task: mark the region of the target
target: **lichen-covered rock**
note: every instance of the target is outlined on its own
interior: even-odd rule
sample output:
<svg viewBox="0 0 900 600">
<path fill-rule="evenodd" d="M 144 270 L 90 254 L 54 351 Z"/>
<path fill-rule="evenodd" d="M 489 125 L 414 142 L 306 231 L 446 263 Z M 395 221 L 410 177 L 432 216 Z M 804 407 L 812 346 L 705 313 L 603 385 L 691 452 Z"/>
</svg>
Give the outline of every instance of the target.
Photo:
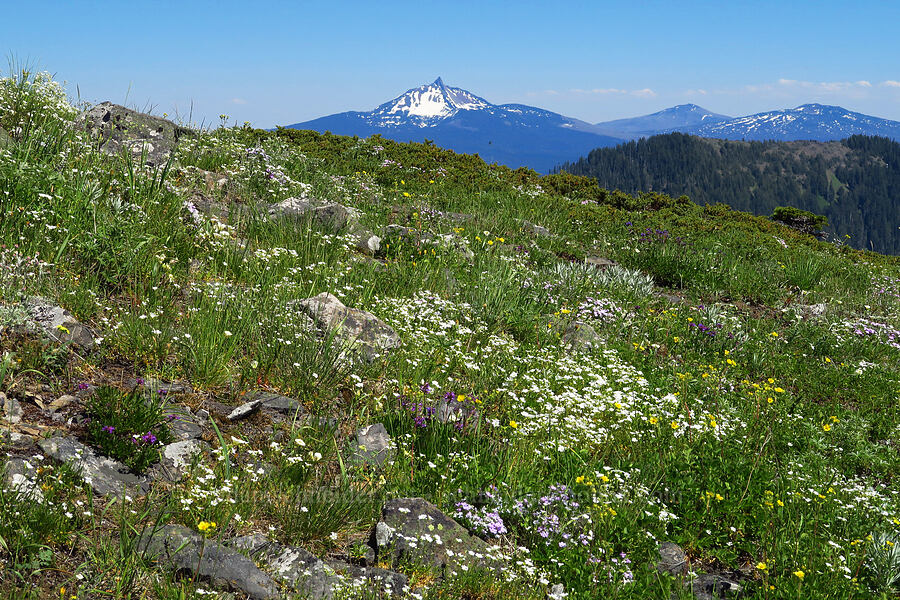
<svg viewBox="0 0 900 600">
<path fill-rule="evenodd" d="M 493 570 L 502 566 L 485 541 L 470 534 L 464 527 L 422 498 L 401 498 L 388 501 L 382 511 L 382 517 L 370 534 L 370 545 L 375 549 L 377 560 L 397 564 L 407 561 L 433 569 L 438 577 L 453 576 L 461 571 L 480 568 Z"/>
<path fill-rule="evenodd" d="M 3 477 L 2 484 L 5 488 L 19 494 L 23 497 L 36 502 L 43 503 L 44 497 L 39 485 L 36 480 L 37 474 L 37 468 L 27 460 L 22 458 L 11 458 L 5 466 L 0 463 L 0 474 Z"/>
<path fill-rule="evenodd" d="M 193 439 L 187 440 L 179 441 L 166 445 L 160 452 L 160 461 L 149 470 L 149 474 L 152 478 L 175 482 L 180 481 L 187 473 L 195 456 L 200 455 L 208 449 L 207 443 Z"/>
<path fill-rule="evenodd" d="M 344 346 L 353 347 L 361 351 L 363 358 L 370 359 L 384 351 L 400 347 L 400 338 L 391 327 L 370 313 L 359 309 L 347 307 L 337 298 L 331 294 L 324 292 L 317 296 L 297 302 L 297 306 L 313 319 L 317 327 L 324 333 L 334 332 L 337 342 Z"/>
<path fill-rule="evenodd" d="M 167 525 L 155 531 L 147 531 L 139 543 L 139 550 L 145 558 L 177 572 L 194 573 L 204 579 L 211 581 L 212 585 L 240 592 L 255 600 L 266 600 L 280 597 L 277 586 L 270 576 L 259 569 L 254 562 L 231 548 L 212 540 L 206 540 L 199 534 L 181 525 Z"/>
<path fill-rule="evenodd" d="M 146 155 L 146 164 L 153 166 L 165 164 L 180 138 L 194 133 L 189 129 L 178 125 L 166 119 L 139 112 L 108 102 L 103 102 L 91 108 L 80 116 L 78 123 L 94 136 L 103 150 L 111 154 L 118 154 L 124 150 L 136 158 Z"/>
<path fill-rule="evenodd" d="M 46 455 L 62 463 L 68 463 L 80 472 L 83 479 L 99 495 L 145 494 L 149 489 L 149 479 L 130 472 L 124 464 L 109 458 L 99 456 L 89 447 L 82 444 L 73 438 L 58 436 L 42 440 L 38 444 Z"/>
<path fill-rule="evenodd" d="M 586 265 L 592 266 L 601 270 L 605 270 L 610 267 L 618 265 L 616 262 L 601 256 L 587 256 L 584 261 Z"/>
<path fill-rule="evenodd" d="M 682 575 L 686 573 L 688 569 L 687 557 L 685 553 L 679 545 L 671 542 L 661 542 L 658 549 L 659 555 L 659 560 L 656 567 L 659 572 L 667 572 L 676 575 Z"/>
<path fill-rule="evenodd" d="M 537 225 L 526 220 L 522 220 L 520 223 L 521 228 L 525 231 L 539 237 L 549 237 L 551 234 L 549 230 L 543 226 Z"/>
<path fill-rule="evenodd" d="M 81 349 L 89 351 L 96 347 L 96 340 L 91 330 L 75 319 L 73 315 L 61 307 L 42 297 L 33 297 L 26 300 L 25 305 L 30 315 L 32 327 L 38 329 L 53 340 L 62 343 L 71 343 Z"/>
<path fill-rule="evenodd" d="M 561 340 L 564 345 L 570 349 L 586 352 L 590 352 L 599 348 L 602 342 L 601 336 L 587 323 L 573 322 L 568 325 L 561 336 Z"/>
<path fill-rule="evenodd" d="M 2 406 L 2 418 L 8 423 L 12 424 L 19 423 L 22 419 L 24 412 L 19 401 L 11 397 L 7 397 L 4 393 L 0 392 L 0 406 Z"/>
<path fill-rule="evenodd" d="M 395 449 L 392 440 L 383 424 L 377 423 L 359 429 L 356 433 L 356 445 L 354 457 L 357 461 L 380 466 L 393 457 Z"/>
<path fill-rule="evenodd" d="M 341 230 L 349 226 L 353 227 L 358 224 L 359 214 L 357 210 L 337 203 L 321 201 L 306 197 L 298 198 L 291 197 L 269 206 L 268 213 L 273 217 L 280 217 L 311 218 L 318 226 L 335 231 Z"/>
</svg>

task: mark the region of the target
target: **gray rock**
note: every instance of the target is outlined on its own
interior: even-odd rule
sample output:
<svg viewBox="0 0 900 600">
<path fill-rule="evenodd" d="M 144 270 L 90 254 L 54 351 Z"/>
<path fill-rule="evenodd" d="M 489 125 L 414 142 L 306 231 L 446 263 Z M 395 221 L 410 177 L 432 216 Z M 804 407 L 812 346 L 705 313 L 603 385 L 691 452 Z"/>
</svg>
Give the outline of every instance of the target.
<svg viewBox="0 0 900 600">
<path fill-rule="evenodd" d="M 358 461 L 379 466 L 383 465 L 387 461 L 393 458 L 395 451 L 394 445 L 392 440 L 383 424 L 377 423 L 359 429 L 356 433 L 356 447 L 353 457 Z"/>
<path fill-rule="evenodd" d="M 277 586 L 271 578 L 257 567 L 253 561 L 232 549 L 213 540 L 206 540 L 199 534 L 181 525 L 167 525 L 158 530 L 146 533 L 137 546 L 144 557 L 172 570 L 191 573 L 210 581 L 215 587 L 221 587 L 245 594 L 255 600 L 264 600 L 280 597 Z"/>
<path fill-rule="evenodd" d="M 160 461 L 149 470 L 150 478 L 175 482 L 180 481 L 187 473 L 195 456 L 203 453 L 208 449 L 208 445 L 201 441 L 190 439 L 167 444 L 160 452 Z"/>
<path fill-rule="evenodd" d="M 121 495 L 125 493 L 146 494 L 149 490 L 149 482 L 147 478 L 133 474 L 121 463 L 112 459 L 96 455 L 92 449 L 82 444 L 73 438 L 57 436 L 39 441 L 38 444 L 46 455 L 60 462 L 68 463 L 80 472 L 82 478 L 91 486 L 95 493 L 102 495 Z"/>
<path fill-rule="evenodd" d="M 399 239 L 407 243 L 413 243 L 418 245 L 424 242 L 429 242 L 435 239 L 435 235 L 426 230 L 422 230 L 406 227 L 396 224 L 391 224 L 383 228 L 380 233 L 382 239 Z"/>
<path fill-rule="evenodd" d="M 520 221 L 522 229 L 539 237 L 549 237 L 551 234 L 547 228 L 537 225 L 526 220 Z"/>
<path fill-rule="evenodd" d="M 233 409 L 226 417 L 229 421 L 237 421 L 248 417 L 256 413 L 262 405 L 262 400 L 251 400 L 253 401 L 246 402 Z"/>
<path fill-rule="evenodd" d="M 337 203 L 320 201 L 309 198 L 295 198 L 291 197 L 270 206 L 268 211 L 271 216 L 278 217 L 311 218 L 318 226 L 335 231 L 341 230 L 349 226 L 355 226 L 359 219 L 359 214 L 356 210 Z"/>
<path fill-rule="evenodd" d="M 278 394 L 262 391 L 257 391 L 247 395 L 248 400 L 253 401 L 259 401 L 261 409 L 286 415 L 292 416 L 296 415 L 300 417 L 307 415 L 306 409 L 297 400 Z"/>
<path fill-rule="evenodd" d="M 335 331 L 338 342 L 346 346 L 352 346 L 362 351 L 363 357 L 370 359 L 380 352 L 400 347 L 400 338 L 392 328 L 370 313 L 359 309 L 347 307 L 341 303 L 339 299 L 326 291 L 314 297 L 297 302 L 296 305 L 314 320 L 318 328 L 324 332 Z"/>
<path fill-rule="evenodd" d="M 252 557 L 264 552 L 276 545 L 263 534 L 259 533 L 254 533 L 249 535 L 241 536 L 233 538 L 225 542 L 225 544 L 242 552 L 246 553 Z"/>
<path fill-rule="evenodd" d="M 77 398 L 72 395 L 67 394 L 61 396 L 55 400 L 50 403 L 47 408 L 47 412 L 54 413 L 65 408 L 73 403 L 77 402 Z"/>
<path fill-rule="evenodd" d="M 32 436 L 22 433 L 6 429 L 0 428 L 0 448 L 8 453 L 31 454 L 37 450 L 35 440 Z"/>
<path fill-rule="evenodd" d="M 686 582 L 684 587 L 689 588 L 694 597 L 698 600 L 724 600 L 739 597 L 743 591 L 743 586 L 730 579 L 718 574 L 702 574 Z"/>
<path fill-rule="evenodd" d="M 53 340 L 60 343 L 71 343 L 83 350 L 92 351 L 96 346 L 95 338 L 91 330 L 79 322 L 66 310 L 41 297 L 30 297 L 26 302 L 26 307 L 30 314 L 32 325 L 38 329 Z"/>
<path fill-rule="evenodd" d="M 688 569 L 687 559 L 686 555 L 680 546 L 671 542 L 661 542 L 658 549 L 659 555 L 659 561 L 656 566 L 658 572 L 666 572 L 675 575 L 683 575 L 687 573 Z"/>
<path fill-rule="evenodd" d="M 189 411 L 185 410 L 184 412 L 169 413 L 175 417 L 169 424 L 169 428 L 177 442 L 197 439 L 201 437 L 203 432 L 201 425 L 194 421 L 194 417 L 190 415 Z M 208 412 L 206 417 L 208 420 Z"/>
<path fill-rule="evenodd" d="M 613 266 L 618 265 L 616 262 L 601 256 L 589 256 L 585 258 L 585 264 L 592 266 L 601 270 L 601 271 Z"/>
<path fill-rule="evenodd" d="M 400 498 L 387 501 L 382 511 L 382 517 L 371 533 L 370 544 L 375 548 L 378 561 L 385 560 L 395 564 L 407 561 L 433 569 L 438 577 L 449 577 L 455 575 L 464 565 L 468 568 L 496 569 L 502 567 L 488 556 L 488 545 L 482 540 L 469 534 L 465 528 L 422 498 Z"/>
<path fill-rule="evenodd" d="M 353 232 L 354 244 L 357 250 L 366 255 L 370 256 L 374 256 L 381 251 L 381 238 L 368 230 L 362 229 L 358 229 Z"/>
<path fill-rule="evenodd" d="M 110 154 L 118 154 L 125 151 L 138 158 L 146 152 L 146 164 L 153 166 L 165 164 L 180 138 L 186 135 L 193 135 L 192 130 L 177 125 L 166 119 L 139 112 L 108 102 L 102 102 L 79 116 L 78 124 L 86 129 L 99 142 L 101 149 Z"/>
<path fill-rule="evenodd" d="M 24 412 L 21 405 L 18 400 L 10 397 L 7 397 L 0 391 L 0 403 L 2 403 L 3 413 L 3 417 L 6 422 L 13 424 L 21 422 Z"/>
<path fill-rule="evenodd" d="M 27 460 L 20 458 L 11 458 L 4 467 L 0 464 L 0 472 L 3 476 L 2 485 L 7 489 L 19 493 L 23 497 L 39 503 L 43 503 L 44 497 L 39 485 L 36 480 L 37 474 L 36 468 Z"/>
<path fill-rule="evenodd" d="M 435 411 L 434 416 L 442 423 L 458 423 L 462 426 L 478 422 L 480 418 L 480 412 L 470 403 L 465 401 L 460 402 L 455 398 L 448 399 L 442 397 L 435 407 Z"/>
<path fill-rule="evenodd" d="M 600 335 L 598 335 L 591 325 L 585 323 L 573 322 L 568 325 L 561 336 L 562 343 L 569 349 L 586 352 L 590 352 L 600 347 L 603 341 Z"/>
<path fill-rule="evenodd" d="M 473 220 L 475 218 L 472 214 L 453 212 L 445 212 L 441 214 L 445 218 L 453 222 L 458 223 L 464 223 Z"/>
</svg>

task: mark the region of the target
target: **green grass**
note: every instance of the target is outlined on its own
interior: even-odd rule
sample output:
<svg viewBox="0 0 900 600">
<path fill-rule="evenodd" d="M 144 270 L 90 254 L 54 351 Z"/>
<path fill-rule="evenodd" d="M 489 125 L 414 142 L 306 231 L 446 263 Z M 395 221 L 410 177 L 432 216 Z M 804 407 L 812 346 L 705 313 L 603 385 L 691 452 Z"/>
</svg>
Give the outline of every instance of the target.
<svg viewBox="0 0 900 600">
<path fill-rule="evenodd" d="M 0 489 L 0 596 L 57 597 L 60 586 L 79 597 L 191 597 L 202 583 L 156 570 L 133 552 L 140 532 L 155 524 L 215 522 L 219 540 L 256 531 L 319 552 L 358 553 L 387 497 L 421 496 L 453 515 L 462 501 L 502 520 L 507 533 L 483 536 L 509 558 L 503 581 L 482 572 L 438 583 L 422 565 L 400 565 L 423 598 L 538 598 L 560 581 L 572 598 L 688 597 L 678 581 L 655 571 L 657 541 L 680 543 L 695 570 L 740 571 L 746 598 L 890 598 L 898 594 L 894 542 L 900 534 L 900 408 L 900 262 L 817 240 L 763 218 L 650 193 L 633 196 L 602 190 L 585 178 L 508 169 L 434 147 L 285 130 L 221 128 L 186 138 L 166 168 L 151 169 L 123 156 L 103 155 L 72 123 L 77 112 L 43 75 L 16 73 L 0 82 L 0 127 L 16 134 L 0 148 L 0 385 L 28 406 L 30 395 L 76 392 L 78 383 L 114 383 L 89 402 L 98 425 L 144 434 L 158 423 L 158 405 L 117 389 L 129 376 L 185 380 L 196 392 L 178 401 L 238 403 L 243 394 L 263 387 L 295 397 L 311 414 L 309 421 L 268 426 L 262 417 L 233 424 L 218 422 L 209 452 L 183 481 L 143 499 L 88 501 L 74 473 L 50 466 L 38 476 L 47 504 Z M 308 333 L 294 303 L 326 291 L 381 318 L 398 332 L 403 346 L 365 365 L 348 360 L 334 335 Z M 378 258 L 360 256 L 345 232 L 323 231 L 305 219 L 269 219 L 268 204 L 305 195 L 357 208 L 363 225 L 375 233 L 390 223 L 446 237 L 427 241 L 385 238 Z M 84 357 L 19 328 L 23 295 L 48 295 L 102 335 L 99 353 Z M 356 427 L 384 422 L 395 443 L 395 458 L 379 468 L 351 460 Z M 568 349 L 559 341 L 567 323 L 578 318 L 590 324 L 602 340 L 591 353 Z M 72 428 L 72 433 L 141 470 L 154 458 L 110 447 L 99 430 Z M 462 422 L 440 423 L 430 412 L 445 396 L 471 410 Z M 190 209 L 198 191 L 229 208 L 218 218 Z M 604 272 L 576 263 L 593 254 L 620 263 Z M 537 236 L 520 226 L 523 219 L 550 229 L 551 237 Z M 199 168 L 229 181 L 211 190 Z"/>
</svg>

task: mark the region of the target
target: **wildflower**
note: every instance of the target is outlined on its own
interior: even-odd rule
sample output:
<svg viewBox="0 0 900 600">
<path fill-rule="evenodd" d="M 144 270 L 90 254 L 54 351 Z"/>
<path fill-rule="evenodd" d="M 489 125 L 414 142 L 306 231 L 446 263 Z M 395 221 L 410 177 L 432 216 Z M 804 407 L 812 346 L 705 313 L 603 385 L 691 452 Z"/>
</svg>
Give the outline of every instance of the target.
<svg viewBox="0 0 900 600">
<path fill-rule="evenodd" d="M 831 425 L 827 423 L 822 426 L 823 430 L 827 432 L 831 430 Z"/>
<path fill-rule="evenodd" d="M 793 573 L 796 577 L 802 581 L 804 579 L 805 575 L 804 571 L 800 570 L 798 570 L 793 572 Z"/>
<path fill-rule="evenodd" d="M 226 330 L 222 333 L 224 333 L 225 337 L 230 337 L 233 335 L 231 331 L 227 330 Z"/>
<path fill-rule="evenodd" d="M 758 562 L 756 566 L 757 569 L 764 572 L 768 570 L 768 566 L 766 562 Z"/>
<path fill-rule="evenodd" d="M 678 422 L 673 420 L 674 421 L 671 421 L 670 425 L 673 430 L 677 430 L 679 427 L 680 426 Z"/>
<path fill-rule="evenodd" d="M 217 524 L 213 521 L 207 522 L 209 521 L 202 521 L 198 523 L 198 530 L 204 533 L 208 531 L 216 528 Z"/>
<path fill-rule="evenodd" d="M 659 420 L 658 418 L 654 416 L 655 417 L 649 417 L 651 418 L 649 420 L 650 424 L 655 425 L 657 424 Z"/>
<path fill-rule="evenodd" d="M 509 423 L 510 428 L 515 429 L 519 426 L 518 425 L 516 421 L 512 420 Z"/>
<path fill-rule="evenodd" d="M 59 331 L 69 334 L 67 333 L 70 333 L 70 330 L 61 324 L 56 327 Z"/>
</svg>

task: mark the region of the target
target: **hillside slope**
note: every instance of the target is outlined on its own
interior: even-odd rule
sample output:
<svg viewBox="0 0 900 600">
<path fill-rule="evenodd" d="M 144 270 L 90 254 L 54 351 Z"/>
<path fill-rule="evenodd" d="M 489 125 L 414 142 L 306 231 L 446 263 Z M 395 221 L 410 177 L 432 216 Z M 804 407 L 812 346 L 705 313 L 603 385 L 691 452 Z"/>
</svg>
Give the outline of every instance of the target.
<svg viewBox="0 0 900 600">
<path fill-rule="evenodd" d="M 47 75 L 23 73 L 0 82 L 0 274 L 0 596 L 16 598 L 365 598 L 474 599 L 709 598 L 710 590 L 740 590 L 743 598 L 761 600 L 886 598 L 898 592 L 890 560 L 900 539 L 900 260 L 819 240 L 757 216 L 649 191 L 633 195 L 601 189 L 589 178 L 508 169 L 436 147 L 284 129 L 272 132 L 236 127 L 201 132 L 107 103 L 80 114 Z"/>
<path fill-rule="evenodd" d="M 900 144 L 887 139 L 855 136 L 839 142 L 747 142 L 712 140 L 675 133 L 632 142 L 609 149 L 597 149 L 578 161 L 564 165 L 561 169 L 574 174 L 595 177 L 601 186 L 633 193 L 642 190 L 651 190 L 675 196 L 686 195 L 696 202 L 705 204 L 721 202 L 740 210 L 768 216 L 776 206 L 791 206 L 828 216 L 832 232 L 842 237 L 849 234 L 849 244 L 891 254 L 900 254 Z"/>
</svg>

